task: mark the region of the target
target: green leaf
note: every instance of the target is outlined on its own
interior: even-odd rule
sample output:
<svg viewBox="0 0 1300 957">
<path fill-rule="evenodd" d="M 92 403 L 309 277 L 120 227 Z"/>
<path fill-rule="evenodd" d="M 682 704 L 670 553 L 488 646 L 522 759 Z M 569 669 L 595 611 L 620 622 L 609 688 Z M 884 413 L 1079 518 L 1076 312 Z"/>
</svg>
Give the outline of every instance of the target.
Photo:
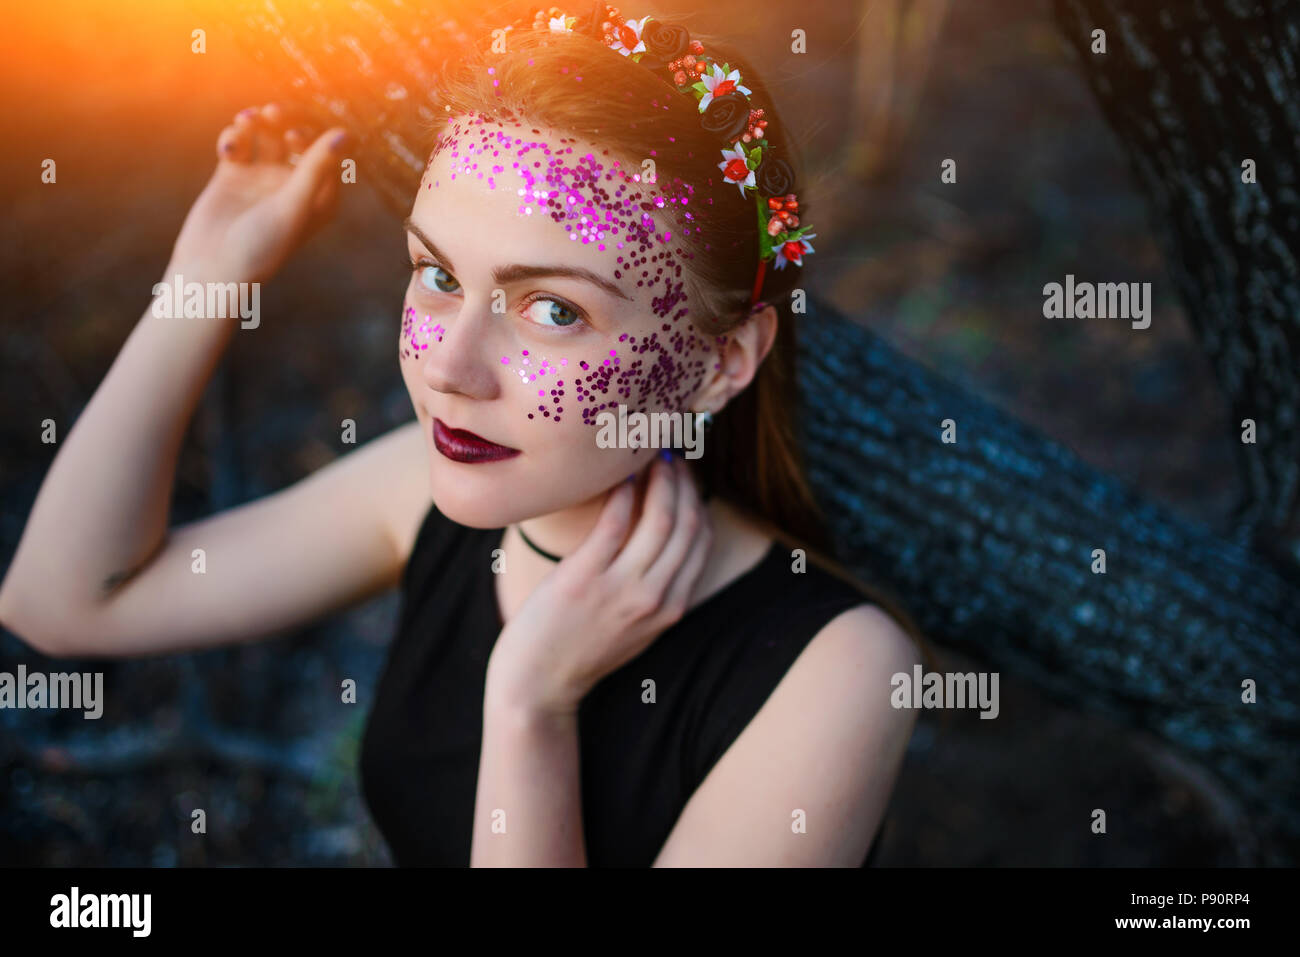
<svg viewBox="0 0 1300 957">
<path fill-rule="evenodd" d="M 696 99 L 702 98 L 702 96 L 708 92 L 708 89 L 701 80 L 691 85 L 691 89 L 698 91 L 702 95 Z"/>
<path fill-rule="evenodd" d="M 756 205 L 758 216 L 758 224 L 760 239 L 760 258 L 768 258 L 771 254 L 773 246 L 772 237 L 768 236 L 766 229 L 768 223 L 764 213 L 767 212 L 765 200 L 756 196 Z"/>
</svg>

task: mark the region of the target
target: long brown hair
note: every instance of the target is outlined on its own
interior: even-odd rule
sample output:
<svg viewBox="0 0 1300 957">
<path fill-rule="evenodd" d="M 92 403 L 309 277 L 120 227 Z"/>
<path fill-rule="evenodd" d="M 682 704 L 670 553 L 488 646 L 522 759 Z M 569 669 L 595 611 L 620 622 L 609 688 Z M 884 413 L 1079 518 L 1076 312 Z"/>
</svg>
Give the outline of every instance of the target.
<svg viewBox="0 0 1300 957">
<path fill-rule="evenodd" d="M 612 52 L 593 36 L 515 29 L 504 36 L 504 52 L 493 52 L 489 41 L 453 61 L 434 98 L 441 113 L 428 133 L 432 143 L 443 130 L 447 116 L 474 115 L 546 127 L 604 145 L 614 156 L 632 160 L 634 168 L 653 156 L 658 178 L 692 183 L 712 200 L 681 242 L 693 252 L 687 272 L 693 322 L 708 335 L 724 335 L 746 321 L 759 258 L 758 226 L 753 201 L 742 201 L 718 174 L 719 138 L 701 128 L 697 102 L 648 69 Z M 775 539 L 805 552 L 808 558 L 851 585 L 895 618 L 933 670 L 935 659 L 922 632 L 892 592 L 858 580 L 833 559 L 824 517 L 806 478 L 794 426 L 797 410 L 795 317 L 791 309 L 792 292 L 801 284 L 801 270 L 793 265 L 777 271 L 769 261 L 760 296 L 778 312 L 776 339 L 752 382 L 715 415 L 705 455 L 692 463 L 706 489 L 739 508 Z M 712 57 L 740 70 L 753 102 L 763 107 L 768 123 L 766 135 L 774 152 L 794 167 L 796 184 L 803 183 L 800 159 L 761 77 L 745 57 L 720 40 L 691 31 Z M 508 3 L 499 10 L 504 25 L 510 16 Z"/>
</svg>

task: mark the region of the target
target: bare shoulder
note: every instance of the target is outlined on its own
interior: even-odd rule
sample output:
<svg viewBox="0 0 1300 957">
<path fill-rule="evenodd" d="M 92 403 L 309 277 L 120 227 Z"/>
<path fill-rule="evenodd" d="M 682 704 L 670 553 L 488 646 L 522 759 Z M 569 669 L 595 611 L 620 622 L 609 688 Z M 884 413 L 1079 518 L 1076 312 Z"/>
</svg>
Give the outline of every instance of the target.
<svg viewBox="0 0 1300 957">
<path fill-rule="evenodd" d="M 813 638 L 796 663 L 805 662 L 811 667 L 839 666 L 872 670 L 887 669 L 910 671 L 912 665 L 921 661 L 920 653 L 913 640 L 898 622 L 879 605 L 863 603 L 845 611 L 828 622 Z"/>
<path fill-rule="evenodd" d="M 849 728 L 861 729 L 863 719 L 895 727 L 898 734 L 909 734 L 913 723 L 911 712 L 898 712 L 888 703 L 894 674 L 911 674 L 914 665 L 922 661 L 918 647 L 897 621 L 877 604 L 863 603 L 839 614 L 820 629 L 796 659 L 772 696 L 773 712 L 789 713 L 805 708 L 822 708 L 825 720 Z"/>
<path fill-rule="evenodd" d="M 879 606 L 865 603 L 843 611 L 816 633 L 754 716 L 693 794 L 655 862 L 656 866 L 859 866 L 881 822 L 915 722 L 915 711 L 894 708 L 890 701 L 892 675 L 909 671 L 921 656 L 906 631 Z"/>
</svg>

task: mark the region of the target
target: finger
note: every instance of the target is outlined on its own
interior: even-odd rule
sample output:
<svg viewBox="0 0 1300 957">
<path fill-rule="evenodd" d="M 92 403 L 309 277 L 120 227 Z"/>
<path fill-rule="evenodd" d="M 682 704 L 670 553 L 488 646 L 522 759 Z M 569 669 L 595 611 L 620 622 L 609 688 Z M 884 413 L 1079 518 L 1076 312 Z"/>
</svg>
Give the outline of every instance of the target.
<svg viewBox="0 0 1300 957">
<path fill-rule="evenodd" d="M 224 128 L 217 138 L 216 148 L 218 159 L 236 162 L 246 162 L 250 155 L 251 151 L 248 139 L 242 136 L 240 128 L 232 124 Z"/>
<path fill-rule="evenodd" d="M 678 489 L 673 465 L 661 457 L 652 466 L 641 515 L 628 542 L 615 559 L 611 569 L 615 574 L 639 579 L 661 553 L 674 528 Z"/>
<path fill-rule="evenodd" d="M 338 205 L 341 191 L 338 187 L 339 180 L 335 177 L 321 184 L 312 200 L 313 215 L 325 219 L 331 218 Z"/>
<path fill-rule="evenodd" d="M 309 214 L 301 227 L 301 235 L 304 239 L 313 234 L 332 219 L 339 204 L 340 190 L 328 184 L 324 184 L 313 198 Z"/>
<path fill-rule="evenodd" d="M 241 162 L 256 162 L 259 157 L 256 112 L 256 108 L 249 108 L 239 112 L 235 117 L 233 122 L 240 144 L 238 152 Z"/>
<path fill-rule="evenodd" d="M 285 159 L 286 152 L 283 137 L 283 110 L 276 104 L 269 104 L 260 108 L 253 116 L 255 128 L 257 162 L 279 163 Z"/>
<path fill-rule="evenodd" d="M 277 132 L 282 132 L 286 114 L 282 106 L 276 103 L 272 103 L 262 106 L 259 112 L 260 119 L 265 123 L 268 128 Z"/>
<path fill-rule="evenodd" d="M 291 102 L 272 102 L 254 110 L 258 117 L 269 129 L 281 134 L 292 128 L 305 129 L 317 124 L 314 120 L 314 115 L 300 104 Z"/>
<path fill-rule="evenodd" d="M 704 514 L 704 521 L 692 540 L 687 555 L 678 569 L 660 602 L 661 608 L 673 609 L 676 614 L 683 614 L 690 608 L 690 600 L 711 554 L 713 533 L 711 521 L 706 510 Z"/>
<path fill-rule="evenodd" d="M 708 523 L 708 515 L 700 498 L 688 465 L 683 459 L 673 457 L 674 480 L 678 483 L 677 508 L 673 531 L 659 556 L 645 573 L 646 584 L 658 594 L 665 595 L 674 577 L 688 553 L 699 530 Z"/>
<path fill-rule="evenodd" d="M 305 130 L 298 127 L 285 130 L 284 137 L 285 146 L 291 160 L 295 156 L 300 156 L 310 141 Z"/>
<path fill-rule="evenodd" d="M 595 576 L 606 571 L 622 546 L 631 523 L 636 497 L 636 487 L 633 481 L 624 481 L 609 495 L 591 532 L 578 548 L 563 560 L 581 574 Z"/>
<path fill-rule="evenodd" d="M 341 190 L 337 188 L 330 182 L 323 182 L 318 186 L 317 191 L 312 197 L 309 212 L 301 227 L 304 238 L 310 235 L 331 220 L 338 207 Z"/>
<path fill-rule="evenodd" d="M 338 137 L 347 131 L 335 126 L 321 134 L 305 151 L 284 185 L 276 195 L 276 202 L 282 206 L 281 212 L 295 229 L 304 227 L 314 212 L 328 207 L 330 202 L 329 191 L 337 191 L 339 180 L 337 174 L 340 147 L 347 144 L 338 142 Z"/>
</svg>

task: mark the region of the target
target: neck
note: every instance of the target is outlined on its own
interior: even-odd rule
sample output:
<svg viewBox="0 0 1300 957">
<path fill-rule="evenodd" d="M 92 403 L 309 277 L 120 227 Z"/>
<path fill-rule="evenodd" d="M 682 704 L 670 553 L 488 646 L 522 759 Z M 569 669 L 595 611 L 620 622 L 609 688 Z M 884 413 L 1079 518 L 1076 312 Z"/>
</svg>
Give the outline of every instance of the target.
<svg viewBox="0 0 1300 957">
<path fill-rule="evenodd" d="M 562 558 L 576 550 L 592 531 L 607 500 L 613 489 L 609 489 L 590 500 L 561 510 L 516 522 L 513 530 L 522 530 L 536 546 Z M 507 535 L 507 541 L 513 538 L 533 558 L 550 565 L 555 564 L 535 553 L 518 535 Z"/>
<path fill-rule="evenodd" d="M 520 605 L 545 576 L 557 567 L 557 563 L 541 556 L 531 549 L 518 534 L 518 526 L 525 526 L 527 534 L 539 547 L 564 558 L 578 548 L 592 530 L 611 489 L 589 502 L 560 511 L 524 520 L 508 529 L 501 542 L 511 574 L 496 576 L 498 602 L 504 620 L 508 621 Z M 714 532 L 709 559 L 692 594 L 691 603 L 706 596 L 760 559 L 770 541 L 749 519 L 722 499 L 713 496 L 707 504 Z M 639 516 L 637 512 L 629 526 L 629 535 Z"/>
</svg>

